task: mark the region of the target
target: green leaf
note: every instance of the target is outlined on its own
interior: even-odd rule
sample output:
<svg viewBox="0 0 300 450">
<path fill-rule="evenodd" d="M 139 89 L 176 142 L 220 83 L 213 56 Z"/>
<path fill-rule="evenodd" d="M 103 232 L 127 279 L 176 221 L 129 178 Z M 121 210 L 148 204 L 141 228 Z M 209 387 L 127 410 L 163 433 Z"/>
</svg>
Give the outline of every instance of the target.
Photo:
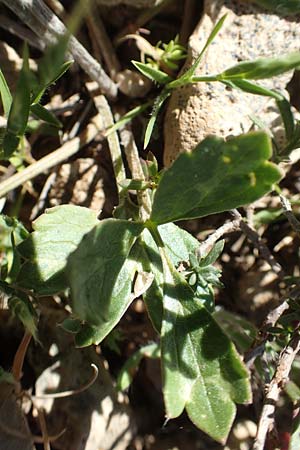
<svg viewBox="0 0 300 450">
<path fill-rule="evenodd" d="M 155 68 L 149 64 L 145 64 L 137 61 L 132 61 L 132 63 L 141 73 L 152 81 L 156 82 L 159 84 L 163 85 L 173 80 L 168 74 L 160 70 Z"/>
<path fill-rule="evenodd" d="M 40 104 L 36 103 L 37 104 L 31 105 L 30 110 L 33 114 L 35 116 L 39 119 L 57 128 L 61 128 L 62 127 L 62 123 L 55 117 L 53 113 L 52 113 Z"/>
<path fill-rule="evenodd" d="M 151 221 L 158 224 L 200 217 L 224 211 L 253 202 L 272 189 L 272 185 L 281 178 L 281 173 L 275 165 L 267 161 L 272 152 L 271 143 L 268 135 L 262 132 L 255 132 L 235 137 L 227 141 L 216 137 L 208 137 L 197 146 L 193 152 L 180 154 L 171 167 L 162 175 L 155 195 L 151 217 Z"/>
<path fill-rule="evenodd" d="M 248 351 L 253 343 L 257 333 L 256 329 L 250 322 L 236 314 L 230 312 L 223 309 L 220 309 L 214 313 L 213 316 L 216 321 L 228 336 L 234 343 L 237 347 L 239 351 L 244 352 Z"/>
<path fill-rule="evenodd" d="M 28 120 L 30 108 L 30 98 L 31 94 L 30 81 L 30 72 L 28 58 L 28 50 L 25 46 L 23 54 L 23 65 L 18 78 L 16 89 L 10 109 L 7 121 L 7 133 L 4 138 L 3 144 L 4 158 L 9 158 L 17 148 L 21 137 L 25 132 Z"/>
<path fill-rule="evenodd" d="M 280 101 L 280 100 L 284 99 L 284 96 L 280 93 L 276 91 L 272 90 L 256 84 L 250 81 L 242 79 L 235 79 L 237 80 L 232 80 L 222 81 L 225 85 L 229 86 L 232 88 L 237 88 L 245 92 L 257 95 L 270 97 Z"/>
<path fill-rule="evenodd" d="M 259 5 L 263 7 L 271 10 L 278 14 L 286 15 L 299 13 L 300 11 L 300 0 L 251 0 L 253 1 Z"/>
<path fill-rule="evenodd" d="M 254 61 L 244 61 L 215 76 L 219 81 L 241 79 L 250 79 L 255 80 L 269 78 L 280 75 L 285 72 L 298 68 L 300 65 L 300 52 L 295 52 L 275 58 L 261 58 Z"/>
<path fill-rule="evenodd" d="M 65 276 L 65 270 L 68 256 L 76 249 L 85 234 L 91 230 L 99 221 L 97 220 L 96 213 L 87 208 L 71 205 L 62 205 L 49 209 L 35 221 L 33 223 L 34 232 L 22 243 L 18 246 L 18 250 L 25 260 L 18 277 L 17 281 L 19 285 L 33 290 L 42 295 L 50 295 L 66 289 L 67 283 Z"/>
<path fill-rule="evenodd" d="M 126 390 L 132 382 L 133 375 L 132 374 L 137 368 L 141 361 L 144 357 L 153 358 L 160 358 L 160 348 L 158 344 L 152 343 L 142 347 L 132 355 L 131 355 L 122 368 L 117 378 L 117 390 Z"/>
<path fill-rule="evenodd" d="M 137 263 L 134 258 L 130 256 L 130 251 L 136 239 L 141 233 L 144 226 L 139 223 L 115 219 L 107 219 L 102 221 L 87 234 L 83 238 L 75 252 L 70 255 L 67 268 L 69 284 L 71 288 L 72 308 L 75 315 L 92 326 L 97 333 L 97 342 L 102 341 L 118 322 L 127 309 L 134 298 L 131 294 L 131 286 L 134 275 L 137 269 Z"/>
<path fill-rule="evenodd" d="M 143 270 L 154 274 L 154 279 L 151 285 L 143 296 L 150 318 L 155 329 L 160 332 L 161 328 L 162 316 L 163 286 L 163 271 L 162 264 L 158 249 L 149 231 L 145 229 L 141 237 L 141 246 L 143 250 L 141 259 Z M 176 268 L 182 262 L 188 262 L 190 253 L 195 252 L 199 246 L 199 242 L 191 235 L 174 224 L 170 223 L 158 227 L 160 235 L 165 245 L 168 255 L 172 262 Z"/>
<path fill-rule="evenodd" d="M 169 83 L 168 84 L 168 88 L 172 89 L 181 86 L 185 84 L 190 83 L 202 59 L 205 52 L 209 46 L 213 41 L 219 32 L 223 25 L 227 15 L 223 15 L 217 23 L 210 34 L 202 50 L 192 66 L 182 75 L 177 79 Z"/>
<path fill-rule="evenodd" d="M 145 130 L 144 145 L 144 149 L 146 149 L 150 141 L 154 126 L 155 123 L 157 119 L 158 115 L 159 112 L 166 99 L 170 96 L 171 92 L 167 90 L 163 90 L 159 96 L 155 99 L 153 107 L 151 114 L 151 117 L 147 125 L 146 132 Z"/>
<path fill-rule="evenodd" d="M 219 240 L 213 247 L 208 254 L 202 257 L 201 260 L 199 264 L 201 267 L 205 267 L 209 265 L 214 264 L 219 257 L 222 252 L 224 248 L 225 240 Z"/>
<path fill-rule="evenodd" d="M 14 296 L 8 299 L 8 304 L 9 308 L 13 314 L 21 321 L 26 329 L 31 333 L 33 337 L 37 340 L 37 315 L 29 299 L 24 295 L 20 296 Z"/>
<path fill-rule="evenodd" d="M 105 133 L 105 137 L 109 136 L 109 135 L 118 130 L 124 126 L 145 110 L 151 105 L 152 105 L 153 101 L 150 101 L 138 106 L 129 111 L 125 114 L 113 125 L 107 129 Z"/>
<path fill-rule="evenodd" d="M 164 399 L 168 418 L 174 418 L 179 416 L 185 408 L 189 417 L 196 426 L 221 443 L 225 442 L 231 427 L 236 411 L 235 403 L 249 402 L 251 398 L 249 375 L 233 345 L 209 313 L 193 296 L 193 292 L 168 260 L 166 254 L 162 249 L 161 254 L 164 272 L 164 314 L 161 335 L 161 343 Z"/>
<path fill-rule="evenodd" d="M 3 73 L 0 68 L 0 93 L 5 117 L 8 117 L 10 109 L 12 102 L 12 96 L 10 91 Z"/>
</svg>

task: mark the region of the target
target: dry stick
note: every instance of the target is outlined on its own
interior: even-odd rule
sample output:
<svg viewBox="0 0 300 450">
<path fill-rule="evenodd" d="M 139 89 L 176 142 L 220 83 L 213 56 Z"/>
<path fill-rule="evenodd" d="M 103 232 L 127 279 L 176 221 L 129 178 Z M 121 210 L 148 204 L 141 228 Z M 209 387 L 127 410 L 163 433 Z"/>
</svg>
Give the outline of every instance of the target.
<svg viewBox="0 0 300 450">
<path fill-rule="evenodd" d="M 42 51 L 45 49 L 45 44 L 42 39 L 41 39 L 34 33 L 30 30 L 17 23 L 10 18 L 6 16 L 1 14 L 0 17 L 0 27 L 23 40 L 28 42 L 28 44 Z"/>
<path fill-rule="evenodd" d="M 287 346 L 284 348 L 279 357 L 279 361 L 277 366 L 275 374 L 268 388 L 258 426 L 257 434 L 253 446 L 253 450 L 263 450 L 268 432 L 271 426 L 274 422 L 274 414 L 277 401 L 278 401 L 279 395 L 284 385 L 288 379 L 292 364 L 296 356 L 300 349 L 300 339 L 299 332 L 297 331 Z"/>
<path fill-rule="evenodd" d="M 86 19 L 87 23 L 90 28 L 94 43 L 98 46 L 100 50 L 111 77 L 114 78 L 119 71 L 121 70 L 121 66 L 116 54 L 115 50 L 108 35 L 106 31 L 102 20 L 96 9 L 95 9 L 92 14 L 87 15 Z"/>
<path fill-rule="evenodd" d="M 100 114 L 97 114 L 92 120 L 81 134 L 77 137 L 71 140 L 56 150 L 32 164 L 22 171 L 14 175 L 0 183 L 0 198 L 5 196 L 10 191 L 22 185 L 28 181 L 45 172 L 49 169 L 59 164 L 76 153 L 85 145 L 93 140 L 102 128 L 102 118 Z"/>
<path fill-rule="evenodd" d="M 231 211 L 236 220 L 240 220 L 240 227 L 241 229 L 247 237 L 259 251 L 262 258 L 267 261 L 271 268 L 276 273 L 279 278 L 284 278 L 285 274 L 280 264 L 276 260 L 266 245 L 256 231 L 252 228 L 246 223 L 242 220 L 243 218 L 239 212 L 235 209 Z"/>
<path fill-rule="evenodd" d="M 123 194 L 123 190 L 120 183 L 126 179 L 126 174 L 123 162 L 121 150 L 117 132 L 113 132 L 107 137 L 113 168 L 118 190 L 119 198 L 121 198 Z M 93 97 L 95 105 L 103 121 L 103 130 L 113 125 L 114 123 L 112 112 L 106 99 L 103 95 L 94 95 Z M 90 82 L 85 84 L 92 95 L 93 95 L 93 89 Z"/>
<path fill-rule="evenodd" d="M 156 3 L 160 3 L 164 0 L 97 0 L 97 3 L 101 5 L 112 6 L 116 6 L 120 4 L 124 4 L 133 6 L 139 8 L 153 7 Z"/>
<path fill-rule="evenodd" d="M 277 307 L 270 311 L 263 323 L 257 338 L 253 344 L 251 349 L 245 354 L 244 360 L 249 368 L 251 367 L 257 357 L 262 355 L 264 351 L 266 342 L 268 337 L 268 330 L 272 327 L 274 327 L 279 319 L 286 310 L 289 309 L 289 300 L 297 300 L 300 296 L 300 287 L 294 287 L 290 292 L 286 294 L 281 298 Z"/>
<path fill-rule="evenodd" d="M 57 37 L 66 35 L 67 29 L 58 17 L 40 0 L 0 0 L 3 3 L 10 9 L 27 25 L 39 36 L 42 36 L 46 44 L 50 45 L 56 42 Z M 105 72 L 101 66 L 90 54 L 76 38 L 71 35 L 68 48 L 74 58 L 91 79 L 97 82 L 101 90 L 111 98 L 115 98 L 117 94 L 117 86 Z"/>
<path fill-rule="evenodd" d="M 133 179 L 144 181 L 145 179 L 144 173 L 141 164 L 138 151 L 133 135 L 131 131 L 127 129 L 120 130 L 121 141 L 124 147 L 126 157 Z M 142 221 L 146 221 L 150 217 L 151 211 L 151 200 L 150 195 L 148 189 L 141 191 L 137 191 L 137 196 L 138 202 L 140 206 L 140 217 Z"/>
<path fill-rule="evenodd" d="M 39 421 L 43 439 L 43 444 L 44 450 L 51 450 L 49 436 L 46 423 L 44 411 L 42 408 L 37 408 Z"/>
<path fill-rule="evenodd" d="M 17 382 L 19 382 L 22 376 L 22 370 L 25 357 L 28 347 L 32 337 L 31 333 L 27 331 L 25 331 L 24 335 L 20 344 L 14 357 L 12 370 L 12 374 L 14 378 Z"/>
<path fill-rule="evenodd" d="M 292 210 L 292 208 L 289 200 L 281 194 L 279 195 L 280 199 L 284 212 L 284 214 L 288 220 L 291 226 L 294 230 L 295 232 L 300 233 L 300 223 L 295 216 Z"/>
<path fill-rule="evenodd" d="M 211 247 L 225 234 L 230 233 L 236 231 L 240 229 L 241 219 L 237 219 L 226 223 L 217 229 L 203 242 L 202 242 L 197 250 L 197 254 L 200 258 L 201 257 L 207 254 Z"/>
<path fill-rule="evenodd" d="M 93 373 L 89 381 L 84 385 L 78 388 L 66 391 L 55 393 L 47 394 L 43 394 L 34 396 L 30 396 L 30 398 L 34 400 L 41 399 L 55 399 L 64 398 L 76 395 L 81 393 L 85 391 L 90 387 L 93 385 L 97 378 L 99 373 L 99 369 L 98 368 L 95 364 L 91 364 L 92 370 L 93 368 Z"/>
<path fill-rule="evenodd" d="M 174 0 L 162 0 L 160 3 L 148 9 L 143 12 L 136 18 L 135 22 L 128 25 L 120 31 L 113 41 L 117 44 L 118 44 L 120 39 L 129 33 L 133 33 L 134 32 L 140 28 L 152 19 L 160 12 L 170 3 Z M 133 0 L 132 3 L 135 3 L 135 7 L 137 5 L 137 1 Z"/>
</svg>

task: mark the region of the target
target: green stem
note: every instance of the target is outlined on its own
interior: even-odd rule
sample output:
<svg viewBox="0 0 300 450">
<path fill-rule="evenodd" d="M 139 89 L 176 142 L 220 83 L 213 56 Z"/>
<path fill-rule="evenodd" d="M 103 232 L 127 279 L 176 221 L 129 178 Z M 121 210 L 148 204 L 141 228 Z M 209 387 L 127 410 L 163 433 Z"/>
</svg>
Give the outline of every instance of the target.
<svg viewBox="0 0 300 450">
<path fill-rule="evenodd" d="M 164 243 L 162 239 L 158 230 L 158 226 L 153 222 L 150 220 L 149 220 L 145 222 L 145 226 L 149 231 L 159 249 L 164 248 Z"/>
</svg>

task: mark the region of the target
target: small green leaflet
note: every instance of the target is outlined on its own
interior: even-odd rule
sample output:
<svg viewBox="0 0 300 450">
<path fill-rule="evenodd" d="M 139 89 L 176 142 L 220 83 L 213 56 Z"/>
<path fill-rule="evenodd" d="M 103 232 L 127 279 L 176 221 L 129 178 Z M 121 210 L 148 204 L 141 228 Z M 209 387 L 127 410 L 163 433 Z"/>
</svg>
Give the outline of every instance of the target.
<svg viewBox="0 0 300 450">
<path fill-rule="evenodd" d="M 146 64 L 136 61 L 132 61 L 132 63 L 143 75 L 147 77 L 152 81 L 156 82 L 163 85 L 173 80 L 169 75 L 162 71 L 151 66 L 151 64 Z"/>
<path fill-rule="evenodd" d="M 259 131 L 235 137 L 225 142 L 222 138 L 208 137 L 203 141 L 190 153 L 182 153 L 168 170 L 161 177 L 155 196 L 150 220 L 157 224 L 201 217 L 235 208 L 252 202 L 272 189 L 272 185 L 280 180 L 281 173 L 275 164 L 267 161 L 272 153 L 271 141 L 267 134 Z"/>
<path fill-rule="evenodd" d="M 63 290 L 67 287 L 65 276 L 65 270 L 68 256 L 77 248 L 83 236 L 93 228 L 98 222 L 95 212 L 83 207 L 72 205 L 62 205 L 46 210 L 33 224 L 34 232 L 24 241 L 17 248 L 25 262 L 21 268 L 17 281 L 19 285 L 33 290 L 42 295 L 50 295 Z"/>
<path fill-rule="evenodd" d="M 107 219 L 102 221 L 88 233 L 84 237 L 77 248 L 69 257 L 67 268 L 68 279 L 71 290 L 72 306 L 74 315 L 90 324 L 97 335 L 97 343 L 105 338 L 108 334 L 119 321 L 133 299 L 131 292 L 132 280 L 137 268 L 137 264 L 134 259 L 130 257 L 130 251 L 136 239 L 142 232 L 144 224 L 116 219 Z"/>
<path fill-rule="evenodd" d="M 163 303 L 164 311 L 161 335 L 161 343 L 163 382 L 163 388 L 167 417 L 172 418 L 178 417 L 185 408 L 189 417 L 195 425 L 219 442 L 224 443 L 227 437 L 236 413 L 235 403 L 243 403 L 251 401 L 251 391 L 248 373 L 233 345 L 209 313 L 193 296 L 193 292 L 168 259 L 165 251 L 161 248 L 161 257 L 163 262 L 164 278 L 164 296 Z"/>
</svg>

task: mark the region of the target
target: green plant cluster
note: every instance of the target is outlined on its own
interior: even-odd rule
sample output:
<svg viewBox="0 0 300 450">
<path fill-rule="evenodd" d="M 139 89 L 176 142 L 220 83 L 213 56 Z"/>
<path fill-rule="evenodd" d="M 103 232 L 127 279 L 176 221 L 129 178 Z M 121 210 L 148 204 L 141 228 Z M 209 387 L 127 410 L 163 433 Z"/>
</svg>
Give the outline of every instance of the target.
<svg viewBox="0 0 300 450">
<path fill-rule="evenodd" d="M 1 268 L 0 288 L 7 297 L 9 306 L 34 336 L 38 336 L 36 311 L 41 297 L 66 292 L 72 309 L 72 317 L 62 324 L 67 331 L 74 333 L 75 345 L 81 347 L 102 342 L 116 326 L 134 299 L 143 296 L 149 316 L 157 333 L 159 343 L 144 348 L 130 360 L 119 378 L 119 387 L 124 388 L 129 384 L 128 370 L 136 365 L 143 355 L 161 358 L 164 397 L 167 418 L 176 418 L 185 410 L 195 425 L 219 442 L 225 442 L 235 417 L 237 403 L 251 402 L 251 389 L 248 371 L 234 345 L 234 337 L 230 335 L 230 317 L 216 313 L 214 308 L 213 287 L 220 286 L 220 273 L 213 265 L 224 247 L 222 240 L 206 255 L 198 256 L 199 242 L 173 223 L 180 220 L 194 219 L 229 210 L 251 203 L 273 189 L 282 177 L 281 171 L 270 159 L 274 155 L 271 139 L 265 132 L 256 131 L 226 140 L 216 137 L 209 137 L 197 145 L 192 153 L 180 155 L 169 169 L 158 174 L 156 162 L 152 160 L 148 180 L 126 180 L 124 187 L 133 190 L 152 189 L 151 213 L 146 221 L 137 216 L 99 220 L 93 211 L 79 206 L 63 205 L 48 209 L 33 224 L 33 232 L 28 233 L 17 220 L 1 216 L 1 231 L 6 240 L 10 235 L 9 256 Z M 275 97 L 283 116 L 289 143 L 294 141 L 299 128 L 292 115 L 289 103 L 280 93 L 270 91 L 249 81 L 274 76 L 300 66 L 300 53 L 270 59 L 263 59 L 253 62 L 243 62 L 217 75 L 195 77 L 195 71 L 205 51 L 223 24 L 224 17 L 216 26 L 195 64 L 184 74 L 175 80 L 165 73 L 148 64 L 134 63 L 141 72 L 163 86 L 155 105 L 156 109 L 148 125 L 145 138 L 146 146 L 149 141 L 159 109 L 172 90 L 188 83 L 211 81 L 221 82 L 254 94 Z M 2 74 L 0 89 L 8 121 L 3 144 L 3 154 L 7 159 L 15 152 L 26 129 L 30 112 L 42 119 L 57 123 L 39 103 L 44 90 L 66 70 L 69 64 L 61 60 L 62 43 L 52 49 L 39 64 L 38 76 L 33 77 L 28 68 L 26 52 L 15 95 L 12 99 Z M 138 276 L 145 280 L 142 289 L 136 284 Z"/>
</svg>

